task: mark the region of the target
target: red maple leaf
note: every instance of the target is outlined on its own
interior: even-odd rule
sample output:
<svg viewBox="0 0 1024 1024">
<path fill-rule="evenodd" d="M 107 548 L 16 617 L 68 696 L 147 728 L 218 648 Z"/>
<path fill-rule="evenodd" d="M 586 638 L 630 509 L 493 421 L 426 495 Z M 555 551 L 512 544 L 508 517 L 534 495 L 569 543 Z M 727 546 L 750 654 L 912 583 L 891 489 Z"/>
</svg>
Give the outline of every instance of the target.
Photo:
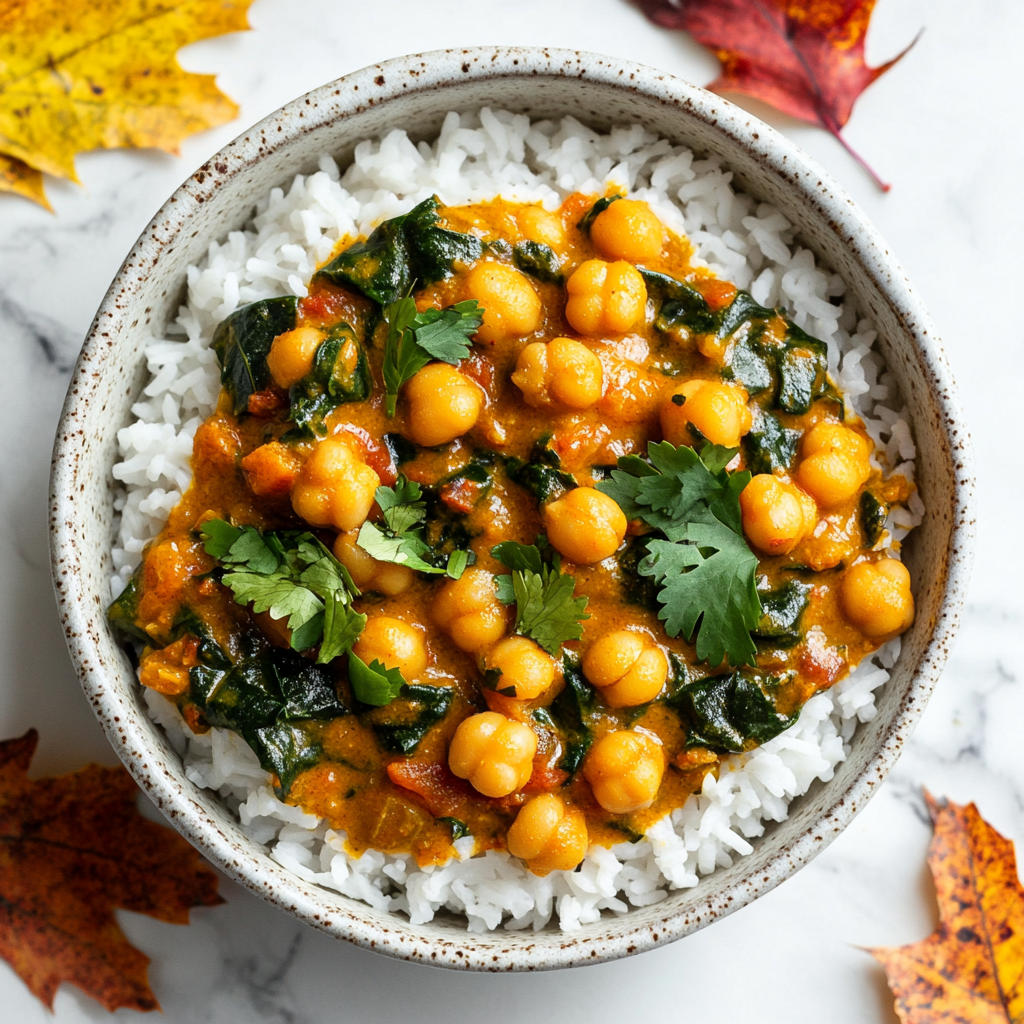
<svg viewBox="0 0 1024 1024">
<path fill-rule="evenodd" d="M 142 817 L 135 805 L 139 790 L 124 768 L 92 765 L 61 777 L 31 780 L 26 775 L 38 738 L 32 729 L 24 737 L 0 742 L 0 956 L 11 964 L 33 993 L 50 1008 L 60 983 L 70 981 L 111 1010 L 121 1007 L 147 1011 L 160 1008 L 147 980 L 148 958 L 129 943 L 115 920 L 114 909 L 119 907 L 172 923 L 188 924 L 189 908 L 223 903 L 217 892 L 217 877 L 183 837 Z"/>
<path fill-rule="evenodd" d="M 865 62 L 865 38 L 876 0 L 660 0 L 635 0 L 646 16 L 660 26 L 689 31 L 701 44 L 714 51 L 722 66 L 720 76 L 709 86 L 712 90 L 740 92 L 762 100 L 790 115 L 824 128 L 834 135 L 885 192 L 890 189 L 842 137 L 841 130 L 850 118 L 854 102 L 863 91 L 905 55 L 917 39 L 898 56 L 875 69 Z"/>
</svg>

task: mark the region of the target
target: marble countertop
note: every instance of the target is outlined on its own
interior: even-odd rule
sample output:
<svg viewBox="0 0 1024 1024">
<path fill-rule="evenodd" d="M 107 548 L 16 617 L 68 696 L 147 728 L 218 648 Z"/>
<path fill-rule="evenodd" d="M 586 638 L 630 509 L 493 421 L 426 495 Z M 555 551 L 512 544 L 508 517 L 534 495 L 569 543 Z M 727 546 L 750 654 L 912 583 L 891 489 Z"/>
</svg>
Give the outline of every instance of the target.
<svg viewBox="0 0 1024 1024">
<path fill-rule="evenodd" d="M 1024 9 L 1016 0 L 985 0 L 967 7 L 958 0 L 880 0 L 867 48 L 873 64 L 889 58 L 924 28 L 915 49 L 860 99 L 846 137 L 894 186 L 882 195 L 835 140 L 751 101 L 744 104 L 789 135 L 821 162 L 862 205 L 900 258 L 943 335 L 977 449 L 981 500 L 978 557 L 963 631 L 940 686 L 896 769 L 866 811 L 814 862 L 757 903 L 689 938 L 636 958 L 579 971 L 529 976 L 470 976 L 399 963 L 325 938 L 224 880 L 225 907 L 195 912 L 188 931 L 123 912 L 119 918 L 130 939 L 152 958 L 151 980 L 169 1023 L 288 1024 L 334 1020 L 476 1022 L 489 1006 L 506 1005 L 518 1016 L 571 1023 L 626 1020 L 642 1003 L 646 1019 L 723 1015 L 802 1024 L 895 1022 L 882 972 L 859 946 L 901 944 L 923 938 L 937 922 L 924 856 L 930 834 L 921 789 L 977 805 L 1010 838 L 1024 840 L 1024 760 L 1019 756 L 1024 694 L 1014 662 L 1024 622 L 1024 595 L 1016 586 L 1024 556 L 1011 531 L 1024 490 L 1004 452 L 1016 439 L 1007 422 L 1018 400 L 1024 349 L 1017 322 L 979 317 L 978 303 L 1020 293 L 1024 204 L 1003 208 L 1001 198 L 1017 194 L 1024 149 L 1024 75 L 1019 55 Z M 0 448 L 0 735 L 14 737 L 34 725 L 42 736 L 33 772 L 47 775 L 115 758 L 81 693 L 64 647 L 50 586 L 46 528 L 46 486 L 52 436 L 78 347 L 113 274 L 153 212 L 191 171 L 246 126 L 314 86 L 391 55 L 468 44 L 542 44 L 603 52 L 653 65 L 700 84 L 714 78 L 717 61 L 686 36 L 653 28 L 624 0 L 385 0 L 360 4 L 321 0 L 255 0 L 251 32 L 204 42 L 182 51 L 187 69 L 212 74 L 242 108 L 238 121 L 185 142 L 180 158 L 152 152 L 97 152 L 77 161 L 84 187 L 48 182 L 55 217 L 15 197 L 0 197 L 0 336 L 5 363 L 0 389 L 11 423 L 29 423 Z M 54 1019 L 0 961 L 0 1017 L 19 1024 Z M 58 1024 L 106 1019 L 101 1007 L 66 985 L 55 999 Z"/>
</svg>

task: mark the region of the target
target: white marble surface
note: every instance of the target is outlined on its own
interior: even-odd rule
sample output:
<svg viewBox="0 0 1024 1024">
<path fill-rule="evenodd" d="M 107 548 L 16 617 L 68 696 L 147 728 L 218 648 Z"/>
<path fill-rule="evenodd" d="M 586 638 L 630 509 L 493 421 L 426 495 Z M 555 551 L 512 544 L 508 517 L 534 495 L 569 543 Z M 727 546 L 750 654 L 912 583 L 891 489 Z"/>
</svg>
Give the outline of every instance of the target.
<svg viewBox="0 0 1024 1024">
<path fill-rule="evenodd" d="M 895 771 L 870 806 L 826 852 L 782 887 L 741 912 L 684 941 L 628 961 L 543 976 L 470 977 L 397 963 L 317 934 L 224 881 L 225 907 L 195 912 L 189 930 L 121 913 L 129 937 L 153 959 L 151 979 L 169 1022 L 205 1022 L 476 1021 L 496 1005 L 538 1021 L 598 1022 L 642 1015 L 655 1021 L 723 1015 L 801 1024 L 895 1022 L 881 972 L 857 946 L 898 944 L 922 938 L 935 924 L 933 897 L 923 858 L 929 835 L 920 787 L 977 805 L 1005 834 L 1024 840 L 1024 761 L 1019 754 L 1024 698 L 1016 665 L 1024 616 L 1019 519 L 1019 429 L 1009 426 L 1018 402 L 1024 347 L 1012 298 L 1020 295 L 1023 206 L 1004 201 L 1019 196 L 1024 98 L 1019 42 L 1024 34 L 1024 6 L 1013 0 L 880 0 L 868 46 L 873 62 L 889 58 L 925 27 L 916 49 L 862 98 L 846 135 L 894 186 L 883 196 L 830 136 L 748 103 L 825 165 L 876 221 L 930 308 L 949 353 L 978 451 L 981 503 L 978 558 L 965 627 L 941 685 Z M 149 217 L 183 178 L 238 131 L 311 87 L 372 62 L 403 53 L 467 44 L 544 44 L 603 52 L 642 61 L 702 84 L 713 78 L 717 62 L 687 37 L 653 28 L 624 0 L 379 0 L 371 4 L 331 0 L 255 0 L 251 32 L 191 46 L 182 58 L 189 70 L 219 74 L 220 86 L 242 105 L 239 121 L 185 142 L 180 159 L 157 153 L 101 153 L 79 158 L 83 187 L 50 184 L 55 217 L 14 198 L 0 197 L 0 337 L 5 360 L 0 389 L 8 423 L 0 465 L 0 736 L 9 738 L 34 725 L 42 732 L 35 772 L 52 773 L 115 759 L 79 690 L 65 650 L 50 589 L 46 542 L 46 480 L 52 435 L 77 349 L 109 281 Z M 52 1019 L 0 961 L 0 1019 L 21 1023 Z M 54 1005 L 59 1024 L 103 1019 L 104 1010 L 66 986 Z"/>
</svg>

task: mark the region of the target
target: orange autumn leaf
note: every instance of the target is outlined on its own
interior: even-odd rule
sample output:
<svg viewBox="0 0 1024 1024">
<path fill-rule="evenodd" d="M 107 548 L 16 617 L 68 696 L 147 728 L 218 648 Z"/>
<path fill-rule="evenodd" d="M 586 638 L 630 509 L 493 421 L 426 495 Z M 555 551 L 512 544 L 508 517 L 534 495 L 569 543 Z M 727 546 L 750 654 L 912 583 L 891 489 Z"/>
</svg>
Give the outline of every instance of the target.
<svg viewBox="0 0 1024 1024">
<path fill-rule="evenodd" d="M 848 122 L 855 101 L 865 89 L 903 57 L 910 47 L 883 65 L 873 68 L 865 62 L 865 39 L 876 0 L 636 0 L 649 19 L 664 27 L 687 30 L 703 45 L 714 51 L 722 64 L 720 76 L 708 87 L 716 91 L 734 91 L 753 96 L 792 116 L 824 128 L 832 133 L 885 191 L 889 189 L 844 140 L 840 130 Z"/>
<path fill-rule="evenodd" d="M 186 136 L 235 118 L 238 107 L 217 88 L 213 76 L 183 72 L 174 56 L 182 46 L 210 37 L 247 28 L 246 11 L 253 0 L 5 0 L 0 11 L 0 191 L 13 191 L 46 204 L 39 171 L 77 181 L 74 160 L 77 153 L 98 148 L 155 147 L 174 153 Z"/>
<path fill-rule="evenodd" d="M 147 979 L 148 958 L 130 944 L 115 920 L 114 908 L 126 909 L 172 923 L 187 924 L 190 907 L 219 905 L 216 875 L 185 840 L 167 828 L 141 817 L 136 806 L 138 788 L 124 769 L 90 765 L 72 774 L 31 781 L 26 774 L 38 740 L 34 729 L 25 736 L 0 743 L 0 952 L 39 999 L 50 1008 L 60 983 L 70 981 L 112 1011 L 122 1006 L 145 1011 L 159 1008 Z"/>
<path fill-rule="evenodd" d="M 983 820 L 974 805 L 959 806 L 950 802 L 940 807 L 928 793 L 924 794 L 935 827 L 927 858 L 935 884 L 941 922 L 935 932 L 923 941 L 898 948 L 869 950 L 883 966 L 896 999 L 896 1010 L 903 1024 L 1018 1024 L 1024 1020 L 1024 891 L 1018 878 L 1013 845 Z"/>
</svg>

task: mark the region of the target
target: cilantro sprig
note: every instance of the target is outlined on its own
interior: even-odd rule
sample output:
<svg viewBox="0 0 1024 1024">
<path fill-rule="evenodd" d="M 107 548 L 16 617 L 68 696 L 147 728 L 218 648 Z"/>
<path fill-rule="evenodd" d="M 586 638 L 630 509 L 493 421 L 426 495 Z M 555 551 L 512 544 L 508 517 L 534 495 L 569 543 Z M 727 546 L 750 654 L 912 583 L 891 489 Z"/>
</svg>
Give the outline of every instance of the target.
<svg viewBox="0 0 1024 1024">
<path fill-rule="evenodd" d="M 538 546 L 505 541 L 492 548 L 491 555 L 511 570 L 511 574 L 496 576 L 495 581 L 498 598 L 506 605 L 516 604 L 515 632 L 532 639 L 552 656 L 557 656 L 563 642 L 582 638 L 582 622 L 591 616 L 585 611 L 589 598 L 574 596 L 575 581 L 572 576 L 561 572 L 557 555 L 549 563 Z"/>
<path fill-rule="evenodd" d="M 348 660 L 348 677 L 355 697 L 364 704 L 375 706 L 386 706 L 398 696 L 406 682 L 399 669 L 386 667 L 376 658 L 368 665 L 354 653 L 350 652 Z"/>
<path fill-rule="evenodd" d="M 382 370 L 386 390 L 385 411 L 388 417 L 395 416 L 397 396 L 401 386 L 433 359 L 456 365 L 468 356 L 471 346 L 470 338 L 483 323 L 483 309 L 476 300 L 463 301 L 443 310 L 433 309 L 417 312 L 414 300 L 407 296 L 385 307 L 383 314 L 388 326 Z"/>
<path fill-rule="evenodd" d="M 749 632 L 757 626 L 762 610 L 756 586 L 758 560 L 743 539 L 739 495 L 751 478 L 750 472 L 727 472 L 726 467 L 737 451 L 707 444 L 699 455 L 692 449 L 663 442 L 648 444 L 648 462 L 636 456 L 622 457 L 610 479 L 598 484 L 599 489 L 613 498 L 629 519 L 639 519 L 665 536 L 646 541 L 648 553 L 638 566 L 638 572 L 659 582 L 660 616 L 670 637 L 682 634 L 692 642 L 696 633 L 696 652 L 699 659 L 717 667 L 727 659 L 732 665 L 756 665 L 756 648 Z"/>
<path fill-rule="evenodd" d="M 317 663 L 325 664 L 349 650 L 358 638 L 366 622 L 366 616 L 356 612 L 351 602 L 359 593 L 348 572 L 316 537 L 305 531 L 260 531 L 251 526 L 234 526 L 224 520 L 210 519 L 199 527 L 206 552 L 219 561 L 224 571 L 219 580 L 231 590 L 237 603 L 251 606 L 256 613 L 269 612 L 274 619 L 286 619 L 291 633 L 291 648 L 297 651 L 307 650 L 319 644 Z"/>
<path fill-rule="evenodd" d="M 361 527 L 357 540 L 358 546 L 379 561 L 395 563 L 429 574 L 445 574 L 457 580 L 474 557 L 471 552 L 459 549 L 450 554 L 444 567 L 435 566 L 422 558 L 431 550 L 422 536 L 422 525 L 426 517 L 426 507 L 419 484 L 400 475 L 394 487 L 381 486 L 376 489 L 375 498 L 383 514 L 384 528 L 367 521 Z"/>
</svg>

